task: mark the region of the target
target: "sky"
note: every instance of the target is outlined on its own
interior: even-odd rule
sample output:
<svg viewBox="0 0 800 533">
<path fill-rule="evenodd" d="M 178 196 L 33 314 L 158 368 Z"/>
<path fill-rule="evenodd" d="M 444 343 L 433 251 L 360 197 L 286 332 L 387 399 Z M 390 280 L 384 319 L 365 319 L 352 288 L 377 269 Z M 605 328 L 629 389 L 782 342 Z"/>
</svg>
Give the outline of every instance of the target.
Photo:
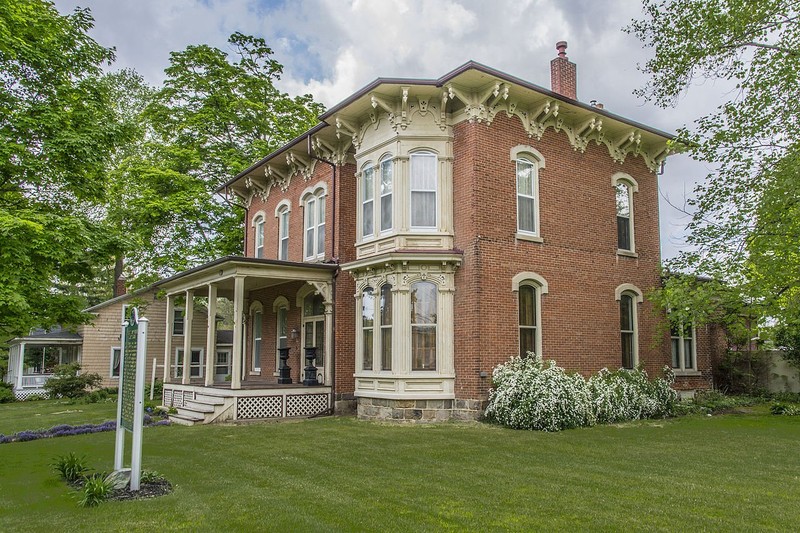
<svg viewBox="0 0 800 533">
<path fill-rule="evenodd" d="M 598 100 L 611 112 L 671 133 L 714 110 L 725 97 L 727 89 L 710 82 L 691 87 L 673 109 L 659 109 L 632 94 L 647 82 L 647 77 L 636 68 L 652 55 L 636 38 L 621 29 L 642 14 L 639 0 L 389 0 L 55 0 L 56 7 L 64 14 L 78 6 L 90 8 L 96 23 L 90 34 L 102 45 L 116 48 L 117 61 L 111 68 L 133 68 L 152 84 L 161 84 L 171 51 L 179 51 L 192 44 L 207 44 L 229 51 L 228 38 L 234 31 L 263 37 L 285 69 L 278 87 L 292 95 L 309 93 L 329 108 L 378 77 L 437 78 L 471 59 L 549 89 L 549 62 L 556 55 L 555 42 L 568 41 L 567 55 L 578 66 L 577 96 L 582 101 Z M 710 169 L 684 155 L 671 156 L 659 181 L 662 258 L 672 257 L 685 248 L 684 231 L 689 217 L 671 205 L 682 206 Z"/>
</svg>

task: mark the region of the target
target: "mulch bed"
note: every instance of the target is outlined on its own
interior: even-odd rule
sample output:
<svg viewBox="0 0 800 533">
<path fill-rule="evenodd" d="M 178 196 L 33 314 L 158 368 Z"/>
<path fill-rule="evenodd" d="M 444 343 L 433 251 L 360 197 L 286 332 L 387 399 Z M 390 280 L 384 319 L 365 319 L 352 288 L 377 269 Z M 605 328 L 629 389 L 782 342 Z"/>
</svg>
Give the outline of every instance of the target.
<svg viewBox="0 0 800 533">
<path fill-rule="evenodd" d="M 128 487 L 116 490 L 109 496 L 108 500 L 133 500 L 154 498 L 171 493 L 173 489 L 172 485 L 165 479 L 149 482 L 140 482 L 140 491 L 131 491 Z"/>
</svg>

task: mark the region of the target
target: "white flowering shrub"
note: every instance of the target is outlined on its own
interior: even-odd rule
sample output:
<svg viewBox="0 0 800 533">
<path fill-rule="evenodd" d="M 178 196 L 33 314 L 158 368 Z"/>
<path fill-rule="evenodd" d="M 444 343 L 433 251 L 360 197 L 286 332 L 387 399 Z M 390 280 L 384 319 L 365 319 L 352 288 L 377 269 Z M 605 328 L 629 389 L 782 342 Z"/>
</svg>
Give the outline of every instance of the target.
<svg viewBox="0 0 800 533">
<path fill-rule="evenodd" d="M 640 369 L 630 370 L 622 369 L 612 372 L 605 368 L 587 380 L 587 386 L 593 401 L 595 418 L 598 423 L 608 423 L 668 416 L 672 413 L 678 396 L 671 386 L 675 378 L 670 369 L 667 373 L 667 379 L 658 378 L 650 381 L 646 372 Z"/>
<path fill-rule="evenodd" d="M 584 378 L 578 374 L 568 374 L 553 361 L 544 362 L 540 356 L 534 357 L 517 357 L 495 368 L 493 372 L 493 388 L 490 392 L 489 403 L 484 415 L 490 420 L 517 429 L 531 429 L 547 431 L 556 431 L 593 424 L 592 400 L 589 395 Z"/>
<path fill-rule="evenodd" d="M 669 370 L 666 379 L 649 380 L 645 370 L 622 370 L 611 372 L 606 369 L 586 380 L 581 375 L 568 373 L 552 361 L 544 362 L 541 357 L 530 353 L 530 357 L 516 357 L 493 369 L 493 387 L 489 392 L 489 401 L 485 414 L 488 420 L 513 428 L 554 431 L 603 423 L 667 416 L 671 414 L 677 400 L 677 393 L 671 388 L 674 378 Z"/>
</svg>

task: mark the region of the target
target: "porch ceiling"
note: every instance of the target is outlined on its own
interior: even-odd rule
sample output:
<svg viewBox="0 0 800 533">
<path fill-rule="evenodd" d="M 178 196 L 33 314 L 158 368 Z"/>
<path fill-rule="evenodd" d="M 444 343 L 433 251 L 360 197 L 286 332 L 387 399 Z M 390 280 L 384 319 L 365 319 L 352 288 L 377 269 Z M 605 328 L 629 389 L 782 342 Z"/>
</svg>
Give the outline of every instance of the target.
<svg viewBox="0 0 800 533">
<path fill-rule="evenodd" d="M 243 277 L 245 292 L 294 281 L 319 282 L 330 282 L 338 265 L 313 263 L 301 263 L 263 259 L 228 256 L 177 274 L 156 284 L 170 296 L 189 290 L 202 288 L 212 284 L 216 285 L 219 295 L 233 294 L 234 282 L 237 277 Z"/>
</svg>

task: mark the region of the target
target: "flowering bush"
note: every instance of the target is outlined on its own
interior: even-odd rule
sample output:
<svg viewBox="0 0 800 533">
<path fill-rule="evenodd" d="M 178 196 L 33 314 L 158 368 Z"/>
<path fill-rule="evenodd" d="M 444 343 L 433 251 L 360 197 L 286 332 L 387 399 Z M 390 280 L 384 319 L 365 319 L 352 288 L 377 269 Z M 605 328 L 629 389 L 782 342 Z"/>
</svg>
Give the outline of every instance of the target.
<svg viewBox="0 0 800 533">
<path fill-rule="evenodd" d="M 531 429 L 554 431 L 603 423 L 671 415 L 678 395 L 671 387 L 674 379 L 669 371 L 666 379 L 649 380 L 644 370 L 621 370 L 612 372 L 604 369 L 586 381 L 581 375 L 568 373 L 552 361 L 544 362 L 540 356 L 514 357 L 508 362 L 495 368 L 493 372 L 493 386 L 489 394 L 489 404 L 484 415 L 488 420 L 517 429 Z"/>
<path fill-rule="evenodd" d="M 490 392 L 489 403 L 485 415 L 489 420 L 517 429 L 534 429 L 546 431 L 555 431 L 593 424 L 592 400 L 588 393 L 585 381 L 579 374 L 568 374 L 552 360 L 546 363 L 539 356 L 533 357 L 516 358 L 495 368 L 493 372 L 493 388 Z"/>
</svg>

